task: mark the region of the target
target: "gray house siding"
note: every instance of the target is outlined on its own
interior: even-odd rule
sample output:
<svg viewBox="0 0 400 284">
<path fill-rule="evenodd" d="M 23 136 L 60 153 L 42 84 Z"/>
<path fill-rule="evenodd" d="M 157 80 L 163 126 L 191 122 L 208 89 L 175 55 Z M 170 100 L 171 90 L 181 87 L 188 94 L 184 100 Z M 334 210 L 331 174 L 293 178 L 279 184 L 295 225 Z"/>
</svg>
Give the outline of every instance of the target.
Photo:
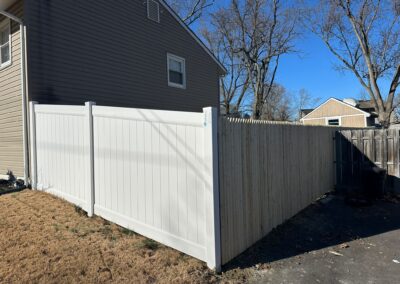
<svg viewBox="0 0 400 284">
<path fill-rule="evenodd" d="M 72 0 L 38 0 L 36 1 L 26 1 L 26 19 L 28 26 L 28 54 L 30 99 L 43 103 L 68 104 L 82 104 L 86 101 L 94 101 L 99 105 L 191 111 L 198 111 L 207 106 L 219 107 L 219 83 L 220 67 L 161 4 L 160 24 L 147 19 L 146 0 L 121 0 L 117 1 L 101 0 L 76 1 Z M 168 86 L 167 67 L 167 52 L 185 58 L 186 62 L 187 85 L 185 90 Z"/>
<path fill-rule="evenodd" d="M 15 175 L 22 177 L 24 173 L 23 148 L 23 133 L 22 110 L 21 81 L 21 64 L 20 41 L 20 36 L 19 25 L 11 21 L 11 65 L 0 70 L 0 175 L 5 175 L 8 170 L 12 170 Z M 23 15 L 23 8 L 22 1 L 17 1 L 8 11 L 20 17 Z M 7 19 L 0 15 L 0 23 Z"/>
</svg>

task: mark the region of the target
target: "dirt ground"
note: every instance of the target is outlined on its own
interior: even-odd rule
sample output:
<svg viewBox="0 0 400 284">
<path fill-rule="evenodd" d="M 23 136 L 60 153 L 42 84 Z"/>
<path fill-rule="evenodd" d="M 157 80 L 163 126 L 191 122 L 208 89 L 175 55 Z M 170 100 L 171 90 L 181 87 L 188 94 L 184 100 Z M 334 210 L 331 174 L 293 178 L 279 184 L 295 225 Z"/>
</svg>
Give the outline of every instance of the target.
<svg viewBox="0 0 400 284">
<path fill-rule="evenodd" d="M 61 200 L 44 193 L 26 190 L 21 192 L 0 196 L 0 283 L 203 283 L 396 283 L 400 283 L 400 202 L 379 201 L 368 207 L 363 208 L 351 207 L 340 198 L 334 198 L 329 202 L 317 202 L 280 227 L 236 259 L 224 267 L 224 273 L 217 275 L 208 269 L 204 263 L 110 223 L 100 218 L 87 218 L 84 213 L 77 208 Z"/>
<path fill-rule="evenodd" d="M 195 283 L 214 282 L 218 280 L 211 271 L 206 268 L 205 264 L 192 258 L 109 223 L 100 218 L 89 219 L 80 210 L 69 204 L 56 198 L 44 193 L 26 190 L 22 192 L 0 196 L 0 283 L 141 283 L 152 283 L 156 282 L 167 283 Z"/>
</svg>

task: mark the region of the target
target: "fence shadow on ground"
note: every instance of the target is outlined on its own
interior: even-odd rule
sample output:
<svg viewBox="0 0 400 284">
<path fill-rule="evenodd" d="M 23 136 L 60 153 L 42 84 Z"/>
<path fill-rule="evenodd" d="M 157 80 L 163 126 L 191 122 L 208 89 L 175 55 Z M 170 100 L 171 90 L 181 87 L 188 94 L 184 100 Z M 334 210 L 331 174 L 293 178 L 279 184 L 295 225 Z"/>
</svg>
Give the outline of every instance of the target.
<svg viewBox="0 0 400 284">
<path fill-rule="evenodd" d="M 237 268 L 248 268 L 260 264 L 265 264 L 308 253 L 313 251 L 335 246 L 361 238 L 365 238 L 391 231 L 400 229 L 400 198 L 393 198 L 389 201 L 381 197 L 382 183 L 377 175 L 373 177 L 372 168 L 377 167 L 384 168 L 388 173 L 385 180 L 385 187 L 386 193 L 398 190 L 399 180 L 394 169 L 398 166 L 399 156 L 394 154 L 399 152 L 398 133 L 387 132 L 383 136 L 373 130 L 356 130 L 360 133 L 345 132 L 343 136 L 339 131 L 336 137 L 337 181 L 341 190 L 323 201 L 314 203 L 291 219 L 275 229 L 264 238 L 239 256 L 225 265 L 223 270 L 229 270 Z M 355 198 L 364 199 L 370 202 L 357 204 L 351 201 Z M 376 141 L 380 139 L 393 139 L 392 145 L 386 141 Z M 365 139 L 368 135 L 372 139 Z"/>
<path fill-rule="evenodd" d="M 391 231 L 400 229 L 400 202 L 396 203 L 392 203 L 380 200 L 374 202 L 371 206 L 363 207 L 354 207 L 347 204 L 344 197 L 337 197 L 325 204 L 320 202 L 312 205 L 285 223 L 274 230 L 267 236 L 238 257 L 233 260 L 224 266 L 225 271 L 237 268 L 247 268 L 252 267 L 258 264 L 266 264 L 318 250 L 330 247 L 335 247 L 331 250 L 336 250 L 335 246 L 357 239 L 369 237 Z"/>
</svg>

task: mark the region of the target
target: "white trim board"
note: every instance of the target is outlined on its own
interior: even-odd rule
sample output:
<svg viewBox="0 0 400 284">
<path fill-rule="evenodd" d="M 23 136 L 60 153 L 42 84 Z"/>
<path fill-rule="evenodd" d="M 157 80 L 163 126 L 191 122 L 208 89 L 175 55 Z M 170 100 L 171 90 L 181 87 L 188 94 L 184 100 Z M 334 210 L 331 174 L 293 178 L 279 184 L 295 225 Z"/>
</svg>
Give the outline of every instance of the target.
<svg viewBox="0 0 400 284">
<path fill-rule="evenodd" d="M 9 36 L 9 40 L 8 44 L 9 48 L 9 59 L 7 62 L 1 63 L 1 57 L 0 60 L 0 70 L 2 70 L 12 65 L 12 48 L 13 42 L 11 26 L 11 20 L 8 18 L 7 18 L 0 22 L 0 30 L 6 27 L 7 29 L 8 27 Z M 0 57 L 1 55 L 1 50 L 0 52 Z"/>
<path fill-rule="evenodd" d="M 187 83 L 186 76 L 187 76 L 186 71 L 186 62 L 185 58 L 169 53 L 167 53 L 167 69 L 168 75 L 167 73 L 168 81 L 168 86 L 177 88 L 186 89 L 186 81 Z M 171 82 L 170 75 L 170 61 L 171 59 L 176 61 L 180 63 L 182 67 L 183 83 L 181 84 Z"/>
<path fill-rule="evenodd" d="M 319 120 L 324 119 L 328 117 L 328 118 L 332 118 L 331 117 L 325 116 L 324 117 L 312 118 L 304 118 L 300 120 L 302 121 Z M 354 114 L 352 115 L 348 115 L 332 116 L 333 117 L 354 117 L 359 116 L 370 117 L 364 114 Z"/>
<path fill-rule="evenodd" d="M 223 65 L 210 50 L 199 38 L 183 21 L 169 5 L 163 0 L 159 0 L 160 4 L 175 18 L 178 22 L 192 37 L 204 50 L 217 64 L 224 72 L 226 75 L 227 71 L 226 69 Z"/>
<path fill-rule="evenodd" d="M 337 126 L 342 126 L 342 117 L 340 116 L 335 116 L 331 117 L 326 117 L 325 120 L 325 124 L 328 126 L 335 126 L 337 125 L 331 125 L 329 124 L 329 120 L 338 120 L 338 124 Z"/>
<path fill-rule="evenodd" d="M 321 104 L 312 111 L 302 118 L 302 120 L 307 119 L 308 115 L 309 116 L 318 109 L 320 108 L 329 102 L 332 101 L 338 102 L 344 105 L 360 112 L 359 116 L 360 115 L 363 114 L 368 117 L 370 117 L 371 114 L 364 111 L 351 105 L 344 102 L 335 98 L 329 98 L 328 100 Z M 325 118 L 325 116 L 321 117 L 320 118 L 320 119 Z"/>
</svg>

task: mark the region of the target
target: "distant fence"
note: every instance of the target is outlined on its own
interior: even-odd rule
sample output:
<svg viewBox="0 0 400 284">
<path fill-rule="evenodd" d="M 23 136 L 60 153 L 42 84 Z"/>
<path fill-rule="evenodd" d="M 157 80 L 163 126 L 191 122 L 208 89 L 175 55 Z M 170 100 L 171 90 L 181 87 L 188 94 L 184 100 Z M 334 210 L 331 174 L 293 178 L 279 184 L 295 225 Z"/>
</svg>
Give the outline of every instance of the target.
<svg viewBox="0 0 400 284">
<path fill-rule="evenodd" d="M 266 120 L 256 120 L 249 118 L 229 118 L 223 117 L 228 121 L 238 123 L 256 124 L 260 124 L 277 125 L 303 125 L 303 123 L 294 121 L 284 121 Z"/>
<path fill-rule="evenodd" d="M 269 233 L 271 230 L 299 212 L 325 193 L 334 190 L 334 134 L 337 128 L 263 123 L 230 119 L 221 119 L 219 128 L 220 136 L 220 172 L 222 259 L 222 263 L 226 263 Z"/>
<path fill-rule="evenodd" d="M 220 268 L 219 203 L 218 182 L 217 127 L 217 113 L 215 109 L 208 108 L 202 113 L 179 112 L 105 107 L 98 106 L 88 103 L 84 106 L 68 106 L 42 105 L 31 103 L 32 163 L 33 187 L 56 195 L 83 208 L 90 216 L 95 214 L 204 261 L 212 268 Z"/>
<path fill-rule="evenodd" d="M 336 165 L 337 169 L 336 171 L 338 187 L 343 188 L 359 183 L 362 176 L 362 171 L 373 166 L 379 167 L 387 171 L 388 176 L 400 178 L 400 153 L 399 130 L 380 130 L 367 129 L 363 130 L 348 130 L 338 131 L 336 135 Z M 392 178 L 391 181 L 398 180 Z"/>
</svg>

